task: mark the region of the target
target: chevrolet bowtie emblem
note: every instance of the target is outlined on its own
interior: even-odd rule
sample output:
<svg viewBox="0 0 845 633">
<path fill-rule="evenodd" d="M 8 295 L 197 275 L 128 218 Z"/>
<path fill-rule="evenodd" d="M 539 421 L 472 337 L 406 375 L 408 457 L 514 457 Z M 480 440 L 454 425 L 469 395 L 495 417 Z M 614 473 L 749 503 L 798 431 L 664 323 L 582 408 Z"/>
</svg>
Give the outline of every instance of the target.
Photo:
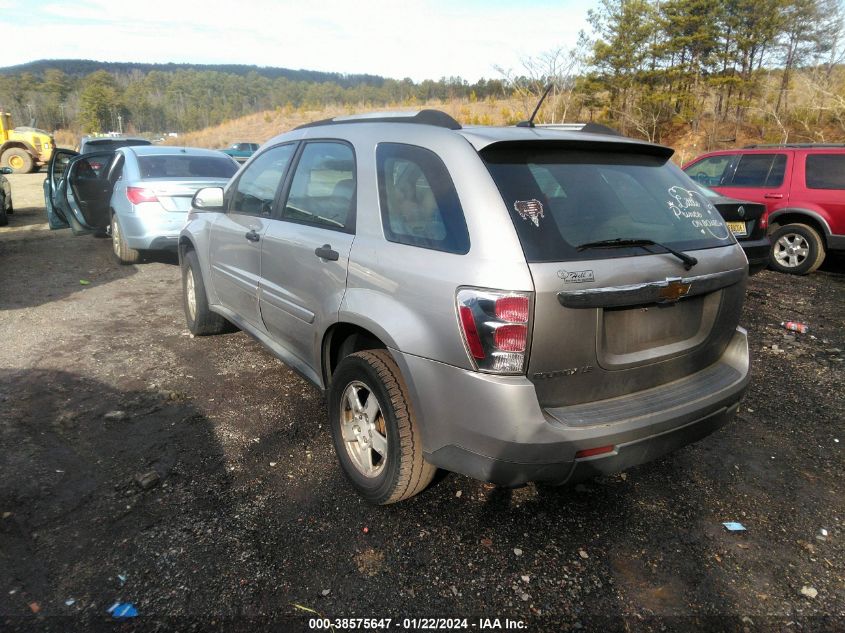
<svg viewBox="0 0 845 633">
<path fill-rule="evenodd" d="M 658 292 L 658 301 L 661 303 L 672 303 L 687 295 L 692 284 L 683 282 L 679 279 L 666 279 L 666 287 L 661 287 Z"/>
</svg>

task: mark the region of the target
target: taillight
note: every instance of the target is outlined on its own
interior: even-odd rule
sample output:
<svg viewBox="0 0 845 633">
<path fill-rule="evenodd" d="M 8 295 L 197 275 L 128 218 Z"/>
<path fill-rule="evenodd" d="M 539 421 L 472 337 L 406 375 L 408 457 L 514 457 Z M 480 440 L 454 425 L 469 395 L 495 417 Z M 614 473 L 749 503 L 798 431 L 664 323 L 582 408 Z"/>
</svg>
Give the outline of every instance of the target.
<svg viewBox="0 0 845 633">
<path fill-rule="evenodd" d="M 465 343 L 476 368 L 481 371 L 508 374 L 522 373 L 526 366 L 528 335 L 530 320 L 530 293 L 460 288 L 456 298 L 460 325 Z"/>
<path fill-rule="evenodd" d="M 157 197 L 155 193 L 152 189 L 137 187 L 127 187 L 126 194 L 130 202 L 134 204 L 139 204 L 145 202 L 157 202 Z"/>
<path fill-rule="evenodd" d="M 765 212 L 760 216 L 759 221 L 759 227 L 763 229 L 766 229 L 768 225 L 768 212 L 763 211 Z"/>
</svg>

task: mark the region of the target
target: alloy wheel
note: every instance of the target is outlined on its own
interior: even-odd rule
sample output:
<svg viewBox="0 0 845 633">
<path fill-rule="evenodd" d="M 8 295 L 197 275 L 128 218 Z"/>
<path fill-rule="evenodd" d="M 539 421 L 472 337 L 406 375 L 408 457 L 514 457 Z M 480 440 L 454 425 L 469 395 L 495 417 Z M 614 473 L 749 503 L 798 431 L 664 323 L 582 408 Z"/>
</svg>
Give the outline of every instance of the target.
<svg viewBox="0 0 845 633">
<path fill-rule="evenodd" d="M 194 276 L 192 268 L 188 267 L 186 275 L 186 284 L 185 288 L 187 305 L 189 314 L 192 321 L 196 320 L 197 303 Z"/>
<path fill-rule="evenodd" d="M 121 255 L 119 226 L 115 217 L 112 216 L 111 232 L 112 244 L 114 253 L 119 257 Z"/>
<path fill-rule="evenodd" d="M 340 401 L 340 424 L 343 441 L 350 459 L 356 470 L 366 477 L 371 478 L 377 477 L 384 469 L 388 455 L 388 448 L 384 415 L 375 393 L 361 381 L 352 381 L 345 389 Z"/>
<path fill-rule="evenodd" d="M 794 268 L 800 266 L 808 256 L 810 251 L 810 245 L 806 238 L 799 234 L 795 233 L 786 233 L 779 238 L 776 242 L 773 250 L 773 254 L 778 263 L 785 268 Z"/>
</svg>

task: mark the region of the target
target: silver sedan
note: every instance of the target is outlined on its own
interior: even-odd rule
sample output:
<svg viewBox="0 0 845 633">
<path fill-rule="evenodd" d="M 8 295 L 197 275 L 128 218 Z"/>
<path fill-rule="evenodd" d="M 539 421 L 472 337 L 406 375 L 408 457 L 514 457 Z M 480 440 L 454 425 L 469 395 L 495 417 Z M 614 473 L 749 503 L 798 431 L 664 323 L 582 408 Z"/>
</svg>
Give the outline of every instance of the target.
<svg viewBox="0 0 845 633">
<path fill-rule="evenodd" d="M 195 192 L 204 187 L 225 185 L 240 165 L 220 151 L 195 148 L 148 146 L 121 147 L 113 152 L 96 152 L 82 155 L 66 150 L 57 150 L 49 168 L 49 175 L 45 184 L 45 198 L 51 228 L 70 227 L 75 234 L 97 232 L 110 234 L 115 254 L 121 263 L 137 263 L 145 251 L 175 249 Z"/>
</svg>

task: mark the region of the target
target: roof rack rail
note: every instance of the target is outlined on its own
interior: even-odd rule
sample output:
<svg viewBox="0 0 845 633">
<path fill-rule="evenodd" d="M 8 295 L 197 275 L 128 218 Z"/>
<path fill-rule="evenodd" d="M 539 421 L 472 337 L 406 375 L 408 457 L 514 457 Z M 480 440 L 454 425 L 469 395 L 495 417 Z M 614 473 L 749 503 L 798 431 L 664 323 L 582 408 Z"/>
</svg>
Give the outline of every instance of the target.
<svg viewBox="0 0 845 633">
<path fill-rule="evenodd" d="M 753 144 L 744 146 L 743 149 L 756 149 L 779 148 L 845 148 L 845 144 L 841 143 L 784 143 L 782 144 Z"/>
<path fill-rule="evenodd" d="M 311 122 L 299 126 L 294 129 L 300 129 L 330 125 L 336 125 L 354 123 L 409 123 L 427 125 L 456 130 L 462 129 L 460 123 L 444 112 L 433 109 L 425 109 L 415 112 L 402 111 L 398 112 L 377 112 L 355 115 L 343 116 Z"/>
</svg>

